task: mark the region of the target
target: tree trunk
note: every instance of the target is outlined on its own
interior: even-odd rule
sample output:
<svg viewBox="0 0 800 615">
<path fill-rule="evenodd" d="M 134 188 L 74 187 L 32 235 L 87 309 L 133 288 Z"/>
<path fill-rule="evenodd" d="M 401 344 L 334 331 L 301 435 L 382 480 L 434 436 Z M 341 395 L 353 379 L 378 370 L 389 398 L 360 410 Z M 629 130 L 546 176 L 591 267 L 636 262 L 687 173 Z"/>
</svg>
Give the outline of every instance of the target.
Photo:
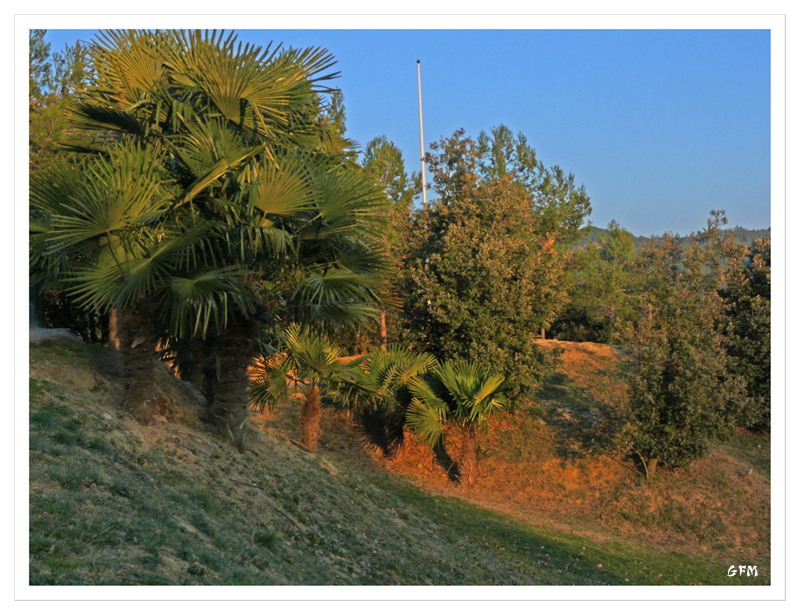
<svg viewBox="0 0 800 615">
<path fill-rule="evenodd" d="M 175 361 L 179 378 L 194 385 L 200 390 L 202 373 L 201 369 L 203 350 L 203 339 L 199 336 L 197 336 L 187 341 L 181 340 L 177 342 Z"/>
<path fill-rule="evenodd" d="M 97 344 L 99 338 L 97 332 L 98 325 L 96 316 L 94 311 L 92 311 L 87 314 L 88 329 L 89 335 L 89 343 L 93 344 Z"/>
<path fill-rule="evenodd" d="M 42 283 L 37 283 L 29 288 L 29 318 L 30 316 L 29 328 L 45 328 L 44 300 L 42 294 Z"/>
<path fill-rule="evenodd" d="M 154 381 L 153 371 L 155 364 L 154 354 L 156 337 L 151 305 L 144 299 L 128 308 L 116 310 L 115 320 L 116 336 L 123 362 L 122 369 L 124 377 L 128 386 L 125 404 L 127 410 L 142 424 L 152 423 L 157 410 L 156 392 L 153 385 Z"/>
<path fill-rule="evenodd" d="M 476 442 L 476 432 L 475 427 L 470 425 L 463 430 L 462 448 L 459 466 L 461 481 L 466 487 L 473 487 L 477 482 L 477 465 Z"/>
<path fill-rule="evenodd" d="M 212 419 L 223 433 L 227 433 L 238 450 L 244 452 L 245 427 L 249 416 L 248 400 L 248 390 L 249 380 L 247 371 L 253 359 L 253 339 L 256 333 L 253 321 L 241 318 L 230 323 L 227 329 L 214 340 L 213 353 L 205 358 L 203 371 L 206 376 L 207 385 L 211 385 L 209 393 Z"/>
<path fill-rule="evenodd" d="M 201 391 L 205 397 L 208 405 L 209 415 L 206 417 L 208 422 L 214 422 L 211 413 L 211 409 L 214 401 L 215 393 L 219 381 L 220 365 L 219 357 L 216 352 L 216 347 L 217 335 L 210 334 L 201 341 L 202 348 L 199 357 L 199 361 L 200 379 L 202 384 Z"/>
<path fill-rule="evenodd" d="M 381 310 L 380 331 L 380 343 L 381 351 L 386 352 L 388 334 L 387 336 L 386 314 L 385 310 Z"/>
<path fill-rule="evenodd" d="M 119 350 L 123 342 L 120 338 L 120 333 L 118 318 L 118 309 L 112 309 L 109 316 L 109 324 L 108 347 Z"/>
<path fill-rule="evenodd" d="M 320 392 L 318 386 L 312 385 L 307 396 L 301 412 L 300 423 L 300 431 L 301 443 L 306 450 L 314 453 L 317 449 L 317 442 L 320 430 L 321 407 L 320 404 Z"/>
</svg>

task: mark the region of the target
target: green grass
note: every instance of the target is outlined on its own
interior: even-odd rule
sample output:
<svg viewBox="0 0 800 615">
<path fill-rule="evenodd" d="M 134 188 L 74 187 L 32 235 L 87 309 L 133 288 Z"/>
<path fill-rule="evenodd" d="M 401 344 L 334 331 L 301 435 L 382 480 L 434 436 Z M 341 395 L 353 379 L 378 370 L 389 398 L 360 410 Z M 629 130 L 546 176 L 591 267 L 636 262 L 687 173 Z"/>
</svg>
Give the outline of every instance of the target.
<svg viewBox="0 0 800 615">
<path fill-rule="evenodd" d="M 769 435 L 752 434 L 745 431 L 739 431 L 726 441 L 721 448 L 738 459 L 751 465 L 754 470 L 762 474 L 767 478 L 770 478 L 770 442 Z"/>
<path fill-rule="evenodd" d="M 692 557 L 605 531 L 589 538 L 578 525 L 574 530 L 535 528 L 456 498 L 434 495 L 406 481 L 363 464 L 349 463 L 345 456 L 311 456 L 273 436 L 261 435 L 249 444 L 257 453 L 237 454 L 225 441 L 205 432 L 198 435 L 206 444 L 195 465 L 181 460 L 188 451 L 169 442 L 171 425 L 149 450 L 119 421 L 110 422 L 101 416 L 116 411 L 94 403 L 90 393 L 65 390 L 44 381 L 33 381 L 30 420 L 30 583 L 35 585 L 116 584 L 345 585 L 732 585 L 769 583 L 768 572 L 754 578 L 727 577 L 726 556 Z M 652 523 L 687 523 L 686 514 L 677 506 L 652 519 Z"/>
</svg>

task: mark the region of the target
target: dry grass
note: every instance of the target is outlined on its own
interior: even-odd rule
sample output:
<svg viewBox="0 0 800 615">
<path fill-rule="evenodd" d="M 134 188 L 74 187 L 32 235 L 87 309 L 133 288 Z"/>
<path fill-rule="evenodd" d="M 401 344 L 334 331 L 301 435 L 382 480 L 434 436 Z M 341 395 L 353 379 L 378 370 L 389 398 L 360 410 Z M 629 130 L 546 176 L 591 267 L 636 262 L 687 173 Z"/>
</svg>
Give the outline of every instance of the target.
<svg viewBox="0 0 800 615">
<path fill-rule="evenodd" d="M 392 460 L 373 453 L 373 461 L 388 471 L 414 480 L 420 486 L 470 501 L 514 517 L 536 528 L 552 527 L 582 533 L 582 527 L 592 528 L 590 534 L 606 533 L 658 545 L 698 558 L 713 554 L 735 560 L 757 561 L 767 570 L 769 561 L 770 486 L 769 481 L 769 438 L 741 432 L 732 441 L 716 446 L 707 458 L 680 469 L 661 469 L 650 481 L 645 480 L 631 460 L 604 453 L 603 423 L 599 420 L 608 404 L 617 403 L 623 393 L 624 358 L 616 348 L 599 344 L 546 341 L 547 346 L 559 346 L 563 352 L 561 364 L 547 380 L 535 403 L 514 413 L 492 418 L 490 431 L 480 437 L 480 483 L 468 493 L 450 479 L 434 454 L 408 434 L 402 452 Z M 452 458 L 459 454 L 459 433 L 450 431 L 445 439 Z M 329 424 L 328 431 L 345 434 L 347 427 L 341 419 L 338 425 Z"/>
</svg>

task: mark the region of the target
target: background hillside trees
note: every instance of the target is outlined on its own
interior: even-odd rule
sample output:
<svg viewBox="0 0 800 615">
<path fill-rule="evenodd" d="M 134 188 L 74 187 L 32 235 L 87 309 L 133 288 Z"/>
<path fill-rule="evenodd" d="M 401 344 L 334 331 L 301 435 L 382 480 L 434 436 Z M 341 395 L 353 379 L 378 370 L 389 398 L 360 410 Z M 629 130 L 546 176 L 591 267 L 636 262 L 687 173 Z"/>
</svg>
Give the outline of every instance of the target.
<svg viewBox="0 0 800 615">
<path fill-rule="evenodd" d="M 39 169 L 65 153 L 59 151 L 57 145 L 66 138 L 64 132 L 67 128 L 65 117 L 66 108 L 77 92 L 88 83 L 88 66 L 87 47 L 79 42 L 74 45 L 66 45 L 61 51 L 51 52 L 51 45 L 44 40 L 47 30 L 31 30 L 29 34 L 30 73 L 29 80 L 29 170 L 33 174 Z M 77 135 L 71 134 L 70 138 L 75 139 Z"/>
<path fill-rule="evenodd" d="M 546 171 L 522 136 L 514 139 L 503 126 L 475 141 L 460 131 L 432 146 L 428 161 L 433 176 L 432 187 L 439 197 L 412 218 L 404 277 L 403 308 L 407 330 L 416 340 L 418 349 L 432 353 L 439 360 L 472 360 L 507 376 L 506 394 L 513 399 L 534 387 L 542 371 L 544 356 L 534 340 L 557 314 L 567 298 L 563 283 L 567 258 L 556 249 L 556 241 L 568 241 L 576 235 L 590 207 L 583 188 L 575 188 L 573 178 L 556 169 Z"/>
<path fill-rule="evenodd" d="M 571 252 L 565 283 L 568 289 L 569 299 L 550 329 L 554 337 L 577 342 L 586 341 L 601 343 L 611 343 L 617 341 L 624 325 L 633 319 L 633 289 L 634 279 L 631 271 L 635 254 L 633 236 L 613 220 L 609 225 L 606 233 L 597 240 Z"/>
</svg>

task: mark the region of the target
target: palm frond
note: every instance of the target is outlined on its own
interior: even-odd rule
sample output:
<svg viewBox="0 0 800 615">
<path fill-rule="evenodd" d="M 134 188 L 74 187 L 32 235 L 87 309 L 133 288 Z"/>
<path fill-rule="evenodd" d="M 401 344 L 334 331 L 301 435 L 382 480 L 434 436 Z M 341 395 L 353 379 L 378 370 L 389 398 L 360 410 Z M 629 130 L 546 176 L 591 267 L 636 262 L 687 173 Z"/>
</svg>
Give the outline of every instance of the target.
<svg viewBox="0 0 800 615">
<path fill-rule="evenodd" d="M 423 440 L 430 448 L 435 448 L 442 440 L 446 415 L 444 411 L 444 406 L 438 405 L 432 405 L 424 401 L 418 397 L 414 397 L 406 410 L 406 421 L 412 432 Z"/>
<path fill-rule="evenodd" d="M 313 212 L 314 204 L 313 194 L 309 181 L 308 171 L 305 162 L 298 156 L 294 155 L 286 157 L 275 162 L 265 161 L 255 167 L 249 195 L 249 204 L 264 216 L 262 224 L 273 223 L 276 217 L 295 217 L 299 214 Z"/>
<path fill-rule="evenodd" d="M 80 304 L 98 310 L 103 310 L 113 307 L 126 307 L 146 296 L 155 294 L 172 275 L 191 259 L 191 252 L 197 242 L 201 241 L 206 229 L 201 225 L 176 237 L 164 237 L 149 247 L 143 257 L 129 257 L 124 260 L 113 258 L 106 258 L 79 268 L 70 280 L 72 288 L 71 293 Z"/>
<path fill-rule="evenodd" d="M 439 365 L 434 366 L 428 375 L 422 378 L 416 377 L 409 382 L 409 390 L 415 398 L 408 410 L 409 426 L 424 438 L 429 438 L 434 433 L 431 421 L 434 413 L 440 422 L 454 420 L 462 427 L 483 424 L 493 412 L 501 409 L 505 403 L 502 394 L 503 377 L 475 363 L 469 362 L 446 362 Z"/>
<path fill-rule="evenodd" d="M 87 100 L 80 100 L 70 104 L 65 113 L 66 118 L 74 129 L 102 135 L 114 136 L 131 135 L 143 138 L 147 133 L 147 127 L 140 120 L 136 113 L 119 109 L 115 107 Z"/>
<path fill-rule="evenodd" d="M 182 276 L 171 276 L 164 281 L 165 291 L 161 304 L 165 320 L 170 323 L 171 330 L 178 336 L 190 336 L 198 333 L 205 335 L 212 321 L 219 332 L 227 326 L 228 316 L 232 308 L 236 307 L 240 313 L 249 314 L 255 310 L 256 302 L 251 289 L 245 278 L 248 273 L 239 266 L 231 266 L 192 273 Z"/>
<path fill-rule="evenodd" d="M 248 391 L 251 404 L 258 408 L 273 408 L 275 404 L 287 395 L 291 371 L 289 363 L 285 360 L 285 356 L 272 353 L 263 353 L 255 362 L 253 368 L 254 376 L 251 381 Z"/>
</svg>

